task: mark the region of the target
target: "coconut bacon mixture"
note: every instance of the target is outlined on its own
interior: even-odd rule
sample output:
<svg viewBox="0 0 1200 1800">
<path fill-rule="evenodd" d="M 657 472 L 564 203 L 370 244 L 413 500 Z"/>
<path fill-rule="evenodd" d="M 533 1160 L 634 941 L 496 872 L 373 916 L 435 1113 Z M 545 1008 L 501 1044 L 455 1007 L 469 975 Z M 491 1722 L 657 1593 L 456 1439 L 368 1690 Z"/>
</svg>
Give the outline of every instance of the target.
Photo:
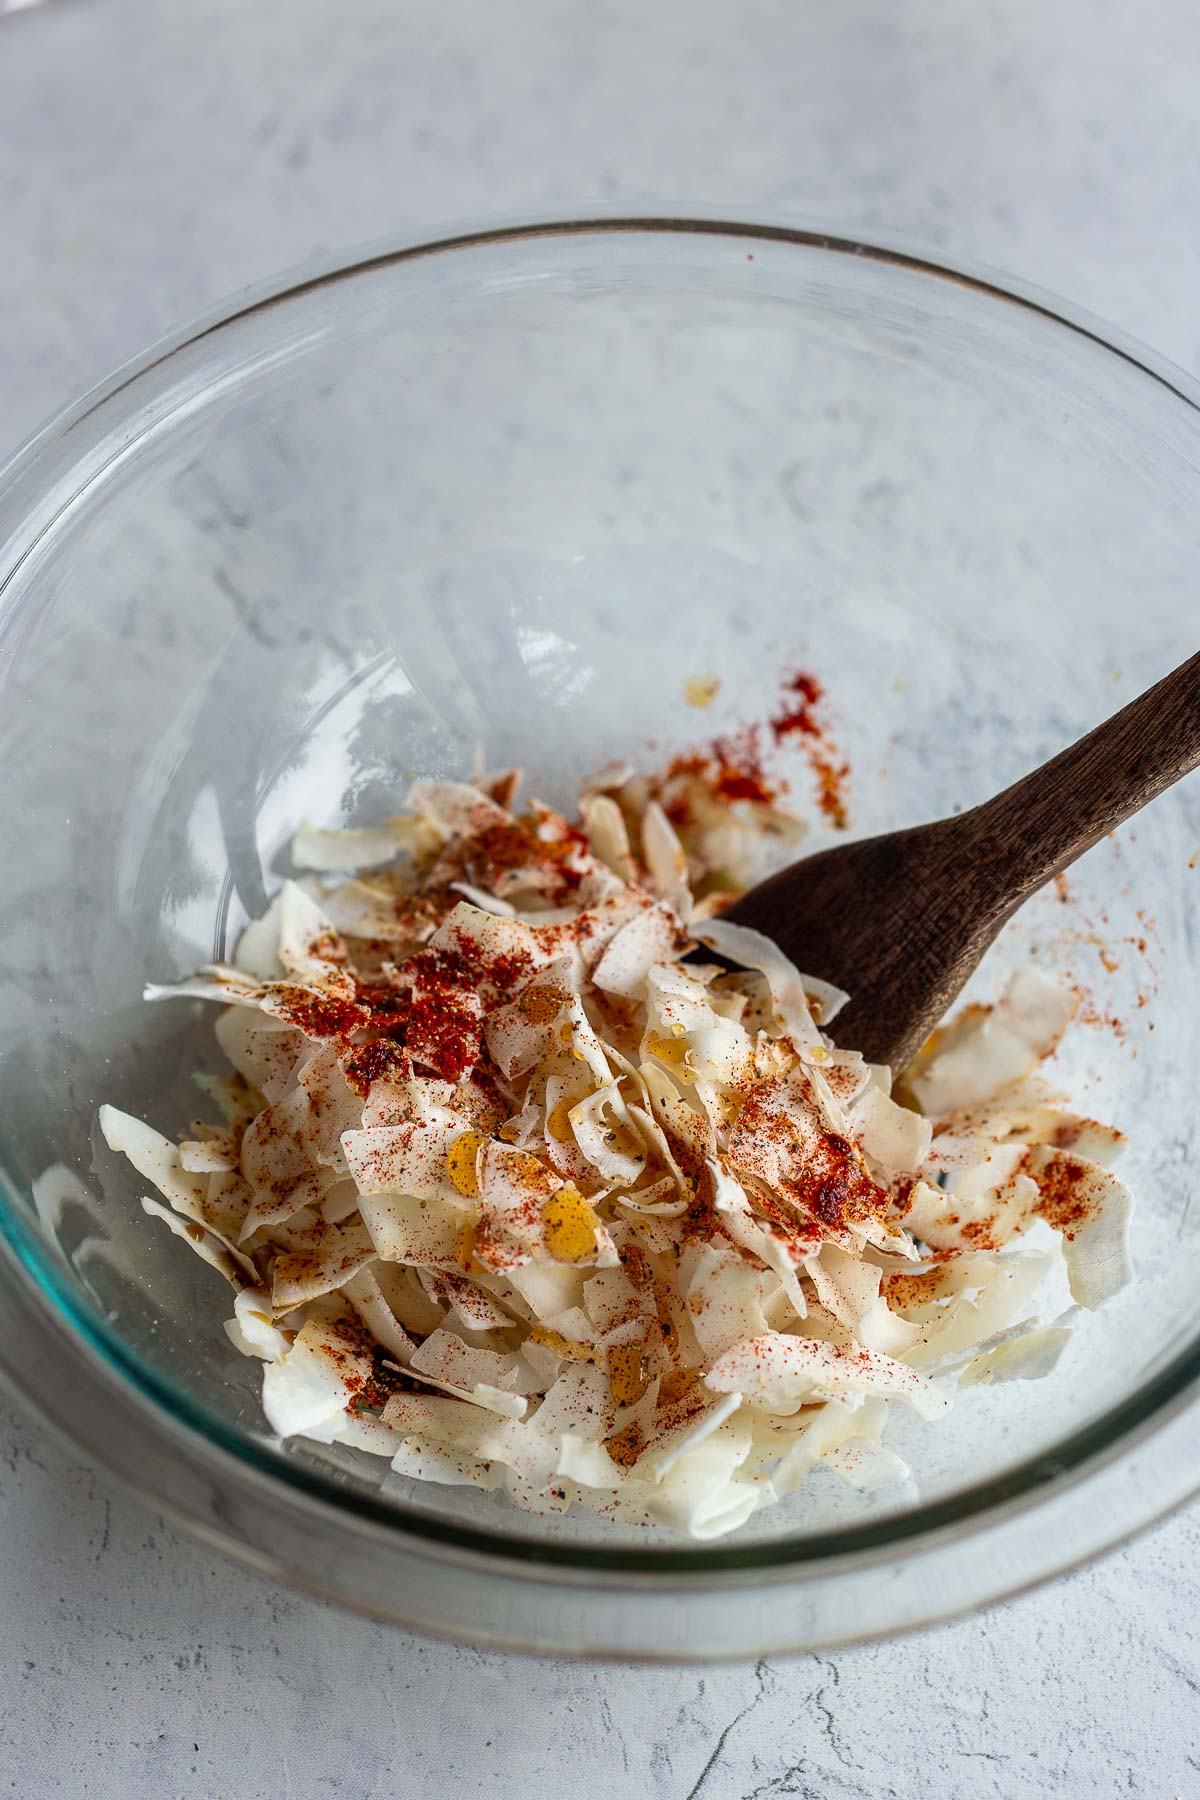
<svg viewBox="0 0 1200 1800">
<path fill-rule="evenodd" d="M 584 790 L 578 826 L 537 802 L 517 811 L 518 776 L 417 783 L 404 816 L 372 830 L 300 830 L 294 860 L 316 874 L 288 884 L 240 940 L 236 961 L 146 997 L 196 996 L 219 1003 L 215 1034 L 233 1072 L 199 1080 L 220 1122 L 195 1122 L 178 1142 L 107 1106 L 101 1130 L 160 1195 L 142 1204 L 226 1277 L 234 1291 L 229 1339 L 263 1364 L 263 1408 L 273 1432 L 380 1453 L 407 1477 L 502 1490 L 519 1507 L 556 1513 L 577 1504 L 614 1519 L 717 1537 L 788 1494 L 818 1465 L 863 1489 L 903 1479 L 906 1465 L 881 1440 L 893 1404 L 933 1420 L 950 1405 L 950 1387 L 1048 1373 L 1070 1328 L 1040 1323 L 1034 1297 L 1060 1272 L 1076 1305 L 1097 1307 L 1128 1279 L 1129 1193 L 1109 1171 L 1122 1135 L 1061 1105 L 1037 1072 L 1070 1022 L 1074 1000 L 1033 971 L 1018 974 L 994 1008 L 970 1007 L 928 1044 L 894 1096 L 892 1074 L 825 1035 L 845 995 L 799 972 L 770 942 L 719 917 L 726 899 L 800 830 L 768 797 L 730 797 L 700 763 L 652 780 L 614 766 Z"/>
</svg>

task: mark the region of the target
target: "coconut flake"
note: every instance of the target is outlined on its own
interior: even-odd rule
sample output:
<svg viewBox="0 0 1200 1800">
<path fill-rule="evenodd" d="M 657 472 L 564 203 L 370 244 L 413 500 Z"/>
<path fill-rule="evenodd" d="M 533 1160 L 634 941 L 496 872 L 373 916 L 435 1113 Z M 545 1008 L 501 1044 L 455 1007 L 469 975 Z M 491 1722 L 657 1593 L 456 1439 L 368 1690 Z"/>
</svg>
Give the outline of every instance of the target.
<svg viewBox="0 0 1200 1800">
<path fill-rule="evenodd" d="M 1028 1074 L 1056 1048 L 1079 1005 L 1074 996 L 1035 970 L 1026 968 L 1013 976 L 999 1002 L 991 1009 L 977 1009 L 969 1015 L 965 1027 L 956 1032 L 952 1023 L 944 1048 L 937 1049 L 928 1062 L 911 1073 L 908 1082 L 926 1114 L 937 1118 L 987 1099 Z"/>
<path fill-rule="evenodd" d="M 384 821 L 379 826 L 360 828 L 322 829 L 305 820 L 298 829 L 292 843 L 292 859 L 298 867 L 321 872 L 347 872 L 378 867 L 391 863 L 401 856 L 421 856 L 431 854 L 441 842 L 441 834 L 423 820 L 399 817 Z"/>
<path fill-rule="evenodd" d="M 701 942 L 742 967 L 760 971 L 767 979 L 773 1003 L 777 1031 L 792 1038 L 797 1045 L 818 1044 L 822 1041 L 808 1003 L 805 979 L 797 968 L 772 940 L 755 930 L 721 918 L 694 927 L 694 934 Z"/>
<path fill-rule="evenodd" d="M 739 1393 L 747 1405 L 786 1414 L 813 1400 L 833 1399 L 860 1393 L 905 1400 L 924 1418 L 935 1418 L 945 1411 L 950 1402 L 937 1388 L 903 1363 L 856 1346 L 844 1347 L 776 1333 L 764 1334 L 727 1352 L 709 1371 L 705 1379 L 709 1388 L 716 1393 Z"/>
</svg>

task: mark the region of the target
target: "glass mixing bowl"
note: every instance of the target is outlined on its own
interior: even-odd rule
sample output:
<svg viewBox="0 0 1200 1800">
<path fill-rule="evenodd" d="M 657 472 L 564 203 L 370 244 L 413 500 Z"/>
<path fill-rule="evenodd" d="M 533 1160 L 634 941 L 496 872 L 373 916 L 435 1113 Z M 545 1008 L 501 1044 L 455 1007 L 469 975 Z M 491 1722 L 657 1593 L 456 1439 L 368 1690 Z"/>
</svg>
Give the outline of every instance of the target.
<svg viewBox="0 0 1200 1800">
<path fill-rule="evenodd" d="M 782 669 L 799 659 L 827 685 L 853 772 L 853 829 L 864 832 L 918 821 L 983 799 L 1196 649 L 1200 434 L 1196 389 L 1172 369 L 1047 301 L 899 252 L 787 229 L 710 221 L 599 220 L 480 232 L 318 271 L 242 299 L 131 365 L 50 425 L 9 464 L 0 483 L 1 977 L 0 1366 L 50 1421 L 154 1503 L 259 1568 L 392 1618 L 482 1641 L 622 1655 L 725 1656 L 828 1644 L 905 1627 L 1011 1591 L 1121 1538 L 1197 1486 L 1200 1236 L 1191 1209 L 1200 1015 L 1195 1004 L 1200 784 L 1181 786 L 1071 874 L 1072 902 L 1043 897 L 1018 917 L 978 979 L 983 991 L 1030 955 L 1088 986 L 1090 1020 L 1068 1042 L 1064 1084 L 1130 1133 L 1137 1279 L 1104 1313 L 1080 1316 L 1069 1350 L 1049 1379 L 964 1393 L 944 1422 L 895 1421 L 889 1436 L 917 1471 L 917 1488 L 863 1497 L 824 1473 L 730 1539 L 710 1544 L 509 1510 L 495 1495 L 407 1483 L 359 1453 L 269 1441 L 259 1409 L 258 1366 L 232 1352 L 221 1328 L 229 1290 L 139 1209 L 142 1183 L 98 1141 L 95 1111 L 107 1099 L 171 1131 L 196 1111 L 191 1071 L 217 1066 L 209 1013 L 193 1002 L 144 1008 L 140 988 L 223 953 L 278 880 L 299 819 L 366 822 L 390 812 L 411 773 L 463 773 L 481 742 L 491 763 L 522 762 L 546 800 L 569 803 L 580 775 L 613 757 L 664 752 L 770 708 Z M 711 712 L 688 711 L 681 686 L 693 674 L 722 678 Z"/>
</svg>

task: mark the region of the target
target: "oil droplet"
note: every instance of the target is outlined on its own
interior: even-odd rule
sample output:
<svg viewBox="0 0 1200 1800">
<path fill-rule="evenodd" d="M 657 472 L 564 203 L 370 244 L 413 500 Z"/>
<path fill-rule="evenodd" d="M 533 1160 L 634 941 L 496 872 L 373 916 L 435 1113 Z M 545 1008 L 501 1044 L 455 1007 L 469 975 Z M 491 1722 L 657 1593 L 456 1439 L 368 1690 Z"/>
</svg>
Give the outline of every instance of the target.
<svg viewBox="0 0 1200 1800">
<path fill-rule="evenodd" d="M 686 703 L 691 707 L 702 710 L 708 708 L 712 703 L 720 689 L 720 679 L 716 677 L 695 676 L 685 680 L 683 684 L 683 692 Z"/>
<path fill-rule="evenodd" d="M 546 1247 L 553 1259 L 560 1262 L 576 1262 L 590 1255 L 595 1250 L 598 1219 L 591 1206 L 572 1182 L 567 1182 L 545 1204 L 542 1210 Z"/>
<path fill-rule="evenodd" d="M 479 1191 L 477 1168 L 479 1152 L 487 1140 L 477 1132 L 466 1132 L 454 1140 L 447 1152 L 445 1161 L 446 1173 L 457 1192 L 465 1198 L 477 1198 Z"/>
<path fill-rule="evenodd" d="M 547 1119 L 547 1134 L 559 1142 L 567 1143 L 574 1137 L 569 1115 L 572 1107 L 576 1102 L 569 1097 L 565 1097 L 552 1109 Z"/>
<path fill-rule="evenodd" d="M 608 1362 L 610 1387 L 613 1400 L 620 1407 L 633 1405 L 643 1397 L 649 1384 L 647 1369 L 647 1346 L 643 1343 L 615 1346 L 609 1350 Z"/>
</svg>

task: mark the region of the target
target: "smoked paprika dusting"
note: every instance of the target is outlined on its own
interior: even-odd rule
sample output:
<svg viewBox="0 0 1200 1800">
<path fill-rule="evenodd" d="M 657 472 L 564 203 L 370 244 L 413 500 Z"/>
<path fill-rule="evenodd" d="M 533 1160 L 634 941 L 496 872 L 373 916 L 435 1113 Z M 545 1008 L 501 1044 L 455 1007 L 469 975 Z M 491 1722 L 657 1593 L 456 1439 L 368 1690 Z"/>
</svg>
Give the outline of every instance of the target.
<svg viewBox="0 0 1200 1800">
<path fill-rule="evenodd" d="M 1035 1167 L 1026 1166 L 1024 1172 L 1033 1174 L 1039 1190 L 1039 1203 L 1036 1211 L 1069 1241 L 1096 1213 L 1094 1166 L 1068 1155 L 1060 1155 L 1050 1160 L 1042 1161 Z"/>
<path fill-rule="evenodd" d="M 838 829 L 845 829 L 848 823 L 846 789 L 850 773 L 849 764 L 835 748 L 823 715 L 824 689 L 816 677 L 805 671 L 795 671 L 785 682 L 785 696 L 781 708 L 771 719 L 770 726 L 775 742 L 797 741 L 807 760 L 817 785 L 818 804 L 825 817 Z"/>
<path fill-rule="evenodd" d="M 1133 1015 L 1148 1008 L 1159 991 L 1159 974 L 1154 952 L 1159 949 L 1153 921 L 1139 908 L 1136 929 L 1121 931 L 1106 908 L 1093 904 L 1086 907 L 1075 885 L 1060 873 L 1052 885 L 1058 903 L 1067 910 L 1059 915 L 1042 944 L 1058 965 L 1078 1004 L 1077 1019 L 1081 1024 L 1106 1031 L 1121 1044 L 1128 1044 Z M 1115 1006 L 1109 980 L 1123 974 L 1125 978 Z M 1119 853 L 1119 841 L 1113 838 L 1113 849 Z"/>
<path fill-rule="evenodd" d="M 885 1275 L 880 1289 L 891 1308 L 900 1309 L 928 1304 L 942 1297 L 945 1281 L 945 1267 L 934 1267 L 915 1274 L 900 1272 Z"/>
<path fill-rule="evenodd" d="M 670 762 L 661 780 L 666 784 L 687 777 L 702 785 L 716 802 L 727 804 L 742 802 L 766 808 L 774 808 L 788 789 L 788 783 L 768 766 L 767 748 L 790 746 L 801 750 L 816 784 L 818 809 L 839 830 L 848 825 L 847 791 L 851 766 L 835 745 L 826 715 L 826 694 L 818 678 L 806 671 L 795 671 L 784 678 L 780 705 L 766 725 L 748 721 L 703 745 L 683 751 Z M 685 788 L 664 800 L 664 807 L 672 823 L 681 830 L 692 823 L 690 799 Z"/>
<path fill-rule="evenodd" d="M 821 728 L 817 721 L 816 710 L 824 695 L 824 690 L 818 679 L 809 673 L 800 671 L 789 677 L 785 684 L 785 692 L 793 697 L 772 721 L 772 729 L 777 741 L 794 731 L 817 737 L 821 734 Z"/>
<path fill-rule="evenodd" d="M 401 1038 L 411 1059 L 454 1083 L 471 1073 L 483 1054 L 484 994 L 505 998 L 530 977 L 535 967 L 531 954 L 522 948 L 490 954 L 463 937 L 455 947 L 428 947 L 410 958 L 402 970 L 403 987 L 386 984 L 373 990 L 390 1034 Z"/>
<path fill-rule="evenodd" d="M 751 1091 L 740 1110 L 730 1138 L 729 1155 L 736 1174 L 747 1176 L 796 1208 L 800 1216 L 837 1232 L 868 1219 L 886 1216 L 892 1197 L 872 1179 L 858 1145 L 823 1126 L 818 1110 L 810 1104 L 805 1109 L 795 1071 L 789 1077 L 763 1083 Z"/>
<path fill-rule="evenodd" d="M 381 1037 L 355 1048 L 343 1064 L 343 1070 L 350 1088 L 359 1098 L 366 1099 L 373 1083 L 386 1078 L 404 1078 L 411 1074 L 411 1062 L 405 1050 L 392 1039 Z"/>
<path fill-rule="evenodd" d="M 775 805 L 782 787 L 770 781 L 763 766 L 760 728 L 754 724 L 747 724 L 699 749 L 685 752 L 673 759 L 667 770 L 667 777 L 694 776 L 715 796 L 726 802 L 745 801 L 765 806 Z M 685 799 L 668 806 L 666 811 L 674 824 L 687 823 Z M 684 816 L 679 816 L 679 808 L 684 808 Z"/>
<path fill-rule="evenodd" d="M 358 1003 L 367 1009 L 369 1029 L 385 1033 L 403 1025 L 408 1015 L 408 1000 L 406 994 L 387 980 L 360 979 L 357 984 L 356 995 Z"/>
<path fill-rule="evenodd" d="M 764 805 L 773 805 L 780 791 L 768 779 L 762 764 L 759 727 L 748 725 L 733 733 L 714 739 L 711 747 L 716 766 L 716 791 L 720 797 L 729 801 L 742 800 Z"/>
<path fill-rule="evenodd" d="M 405 1044 L 413 1060 L 430 1068 L 446 1081 L 457 1082 L 476 1063 L 482 1051 L 482 1010 L 478 995 L 450 984 L 430 983 L 414 994 L 405 1028 Z"/>
<path fill-rule="evenodd" d="M 297 985 L 280 994 L 278 1004 L 280 1016 L 311 1039 L 345 1038 L 368 1022 L 367 1009 L 355 1001 L 323 996 Z"/>
<path fill-rule="evenodd" d="M 887 1209 L 888 1197 L 868 1175 L 859 1152 L 844 1138 L 830 1133 L 810 1150 L 806 1168 L 787 1183 L 787 1190 L 798 1205 L 806 1209 L 825 1226 L 836 1229 L 874 1215 L 883 1216 Z"/>
<path fill-rule="evenodd" d="M 350 1391 L 348 1410 L 356 1413 L 379 1412 L 394 1393 L 427 1394 L 429 1390 L 398 1367 L 360 1319 L 347 1313 L 332 1319 L 329 1327 L 331 1334 L 347 1346 L 344 1352 L 328 1343 L 323 1352 L 335 1366 Z"/>
<path fill-rule="evenodd" d="M 590 849 L 585 833 L 564 820 L 555 818 L 551 827 L 546 814 L 540 818 L 527 814 L 479 832 L 471 841 L 465 868 L 474 885 L 494 892 L 500 879 L 515 870 L 536 871 L 546 898 L 556 905 L 568 904 L 580 886 L 586 864 L 580 862 Z"/>
</svg>

